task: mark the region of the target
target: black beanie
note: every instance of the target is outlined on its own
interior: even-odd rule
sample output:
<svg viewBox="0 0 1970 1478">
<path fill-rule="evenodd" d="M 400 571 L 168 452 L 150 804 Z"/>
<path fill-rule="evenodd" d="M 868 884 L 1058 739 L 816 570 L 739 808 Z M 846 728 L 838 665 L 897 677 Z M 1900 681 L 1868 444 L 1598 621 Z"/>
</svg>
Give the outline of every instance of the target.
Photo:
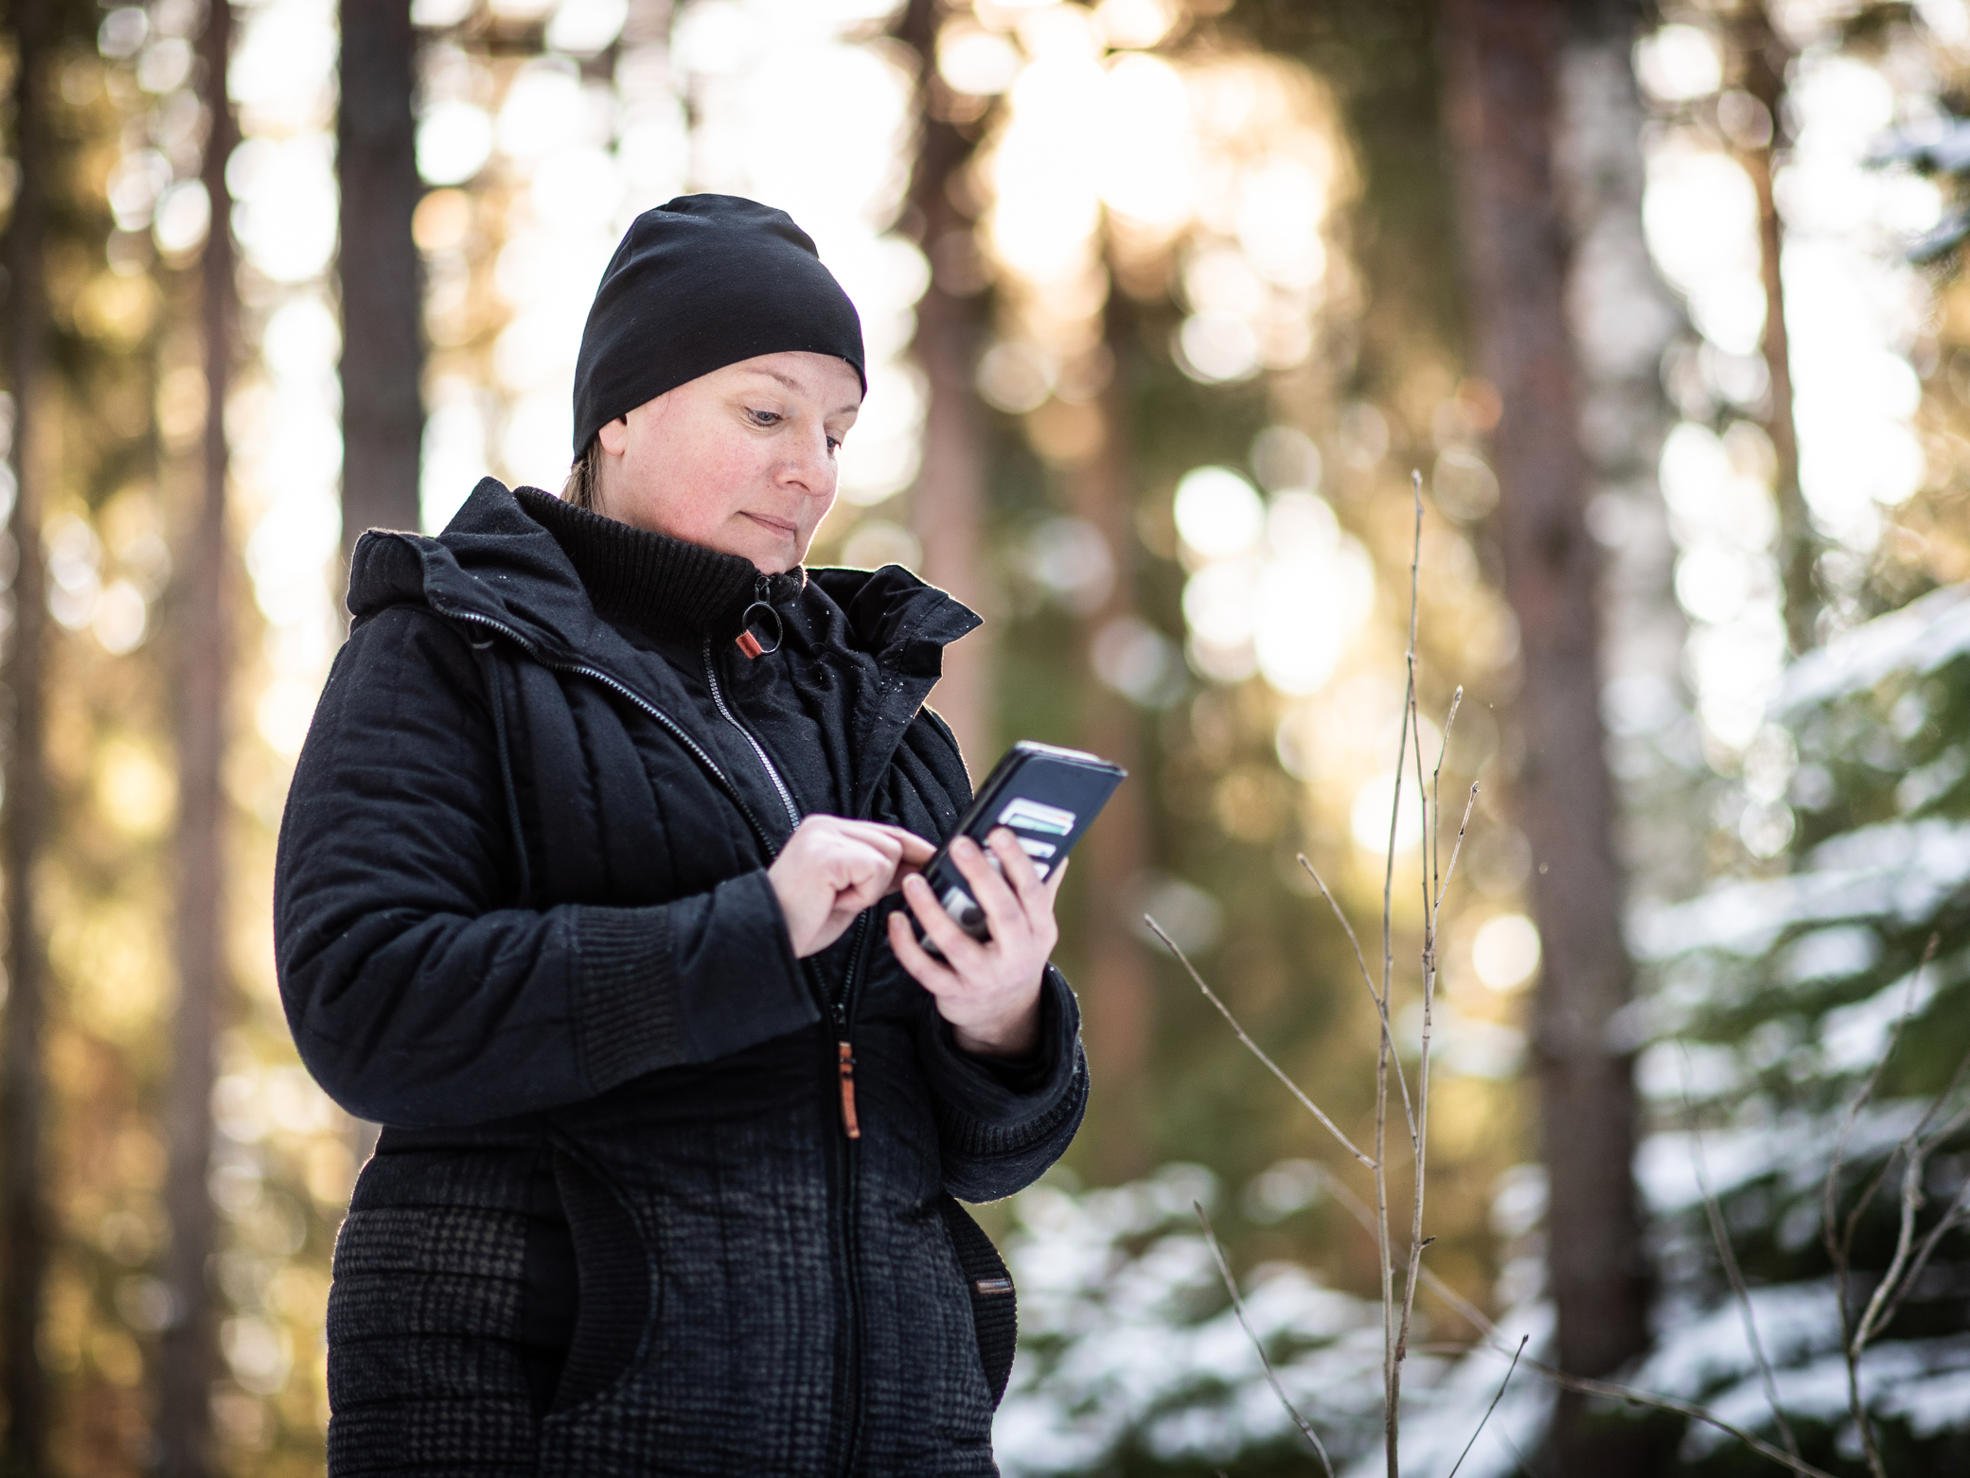
<svg viewBox="0 0 1970 1478">
<path fill-rule="evenodd" d="M 858 313 L 821 260 L 810 237 L 783 211 L 732 195 L 699 194 L 679 197 L 637 216 L 605 269 L 584 328 L 574 379 L 574 453 L 579 458 L 600 426 L 670 389 L 721 367 L 765 353 L 808 350 L 836 356 L 852 365 L 866 394 L 863 344 Z"/>
</svg>

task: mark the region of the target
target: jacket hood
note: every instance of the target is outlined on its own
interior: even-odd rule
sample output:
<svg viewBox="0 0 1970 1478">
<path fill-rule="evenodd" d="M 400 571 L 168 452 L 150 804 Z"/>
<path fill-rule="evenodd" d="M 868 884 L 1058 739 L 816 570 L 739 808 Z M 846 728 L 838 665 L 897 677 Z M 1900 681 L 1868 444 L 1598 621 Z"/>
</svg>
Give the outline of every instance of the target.
<svg viewBox="0 0 1970 1478">
<path fill-rule="evenodd" d="M 622 639 L 597 611 L 573 563 L 554 534 L 533 518 L 514 491 L 492 477 L 484 478 L 438 536 L 371 528 L 360 537 L 352 554 L 347 606 L 356 623 L 393 604 L 419 604 L 449 617 L 488 622 L 507 628 L 547 655 L 571 661 L 613 648 Z M 774 602 L 827 600 L 840 607 L 858 644 L 885 666 L 916 675 L 935 676 L 941 668 L 941 648 L 981 624 L 976 612 L 896 564 L 873 570 L 815 567 L 804 581 L 762 575 L 739 556 L 731 556 L 742 584 L 746 568 L 756 578 L 752 596 Z"/>
</svg>

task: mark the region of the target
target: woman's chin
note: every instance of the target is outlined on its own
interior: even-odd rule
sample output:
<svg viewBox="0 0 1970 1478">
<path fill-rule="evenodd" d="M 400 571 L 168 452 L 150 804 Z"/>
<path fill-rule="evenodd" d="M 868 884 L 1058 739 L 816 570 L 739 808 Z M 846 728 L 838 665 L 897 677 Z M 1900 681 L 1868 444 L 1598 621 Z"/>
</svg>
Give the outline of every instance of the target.
<svg viewBox="0 0 1970 1478">
<path fill-rule="evenodd" d="M 786 547 L 762 547 L 757 543 L 752 547 L 742 551 L 763 575 L 776 575 L 786 572 L 800 563 L 799 555 Z"/>
<path fill-rule="evenodd" d="M 731 551 L 745 555 L 763 574 L 771 575 L 787 572 L 800 564 L 805 556 L 805 542 L 796 533 L 781 530 L 741 514 L 742 521 L 750 526 L 739 543 L 743 546 Z"/>
</svg>

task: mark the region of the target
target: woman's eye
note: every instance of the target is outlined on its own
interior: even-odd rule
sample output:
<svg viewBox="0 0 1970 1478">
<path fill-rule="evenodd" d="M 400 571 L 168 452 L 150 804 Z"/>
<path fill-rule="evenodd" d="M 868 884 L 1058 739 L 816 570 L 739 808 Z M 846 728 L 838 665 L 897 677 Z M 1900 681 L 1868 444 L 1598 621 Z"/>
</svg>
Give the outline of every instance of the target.
<svg viewBox="0 0 1970 1478">
<path fill-rule="evenodd" d="M 827 439 L 827 443 L 830 454 L 837 453 L 842 444 L 841 438 L 830 436 Z"/>
<path fill-rule="evenodd" d="M 778 413 L 772 411 L 748 408 L 747 413 L 754 423 L 763 427 L 769 427 L 777 424 L 784 418 Z"/>
</svg>

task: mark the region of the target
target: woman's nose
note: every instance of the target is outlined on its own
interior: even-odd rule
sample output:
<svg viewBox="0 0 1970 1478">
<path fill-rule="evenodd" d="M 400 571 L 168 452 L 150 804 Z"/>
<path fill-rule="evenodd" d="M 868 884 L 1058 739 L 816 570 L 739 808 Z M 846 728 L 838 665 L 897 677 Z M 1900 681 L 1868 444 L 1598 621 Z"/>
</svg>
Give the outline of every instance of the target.
<svg viewBox="0 0 1970 1478">
<path fill-rule="evenodd" d="M 818 429 L 810 435 L 802 434 L 788 450 L 782 466 L 782 478 L 817 496 L 831 494 L 836 478 L 836 464 L 828 446 L 829 438 L 825 429 Z"/>
</svg>

